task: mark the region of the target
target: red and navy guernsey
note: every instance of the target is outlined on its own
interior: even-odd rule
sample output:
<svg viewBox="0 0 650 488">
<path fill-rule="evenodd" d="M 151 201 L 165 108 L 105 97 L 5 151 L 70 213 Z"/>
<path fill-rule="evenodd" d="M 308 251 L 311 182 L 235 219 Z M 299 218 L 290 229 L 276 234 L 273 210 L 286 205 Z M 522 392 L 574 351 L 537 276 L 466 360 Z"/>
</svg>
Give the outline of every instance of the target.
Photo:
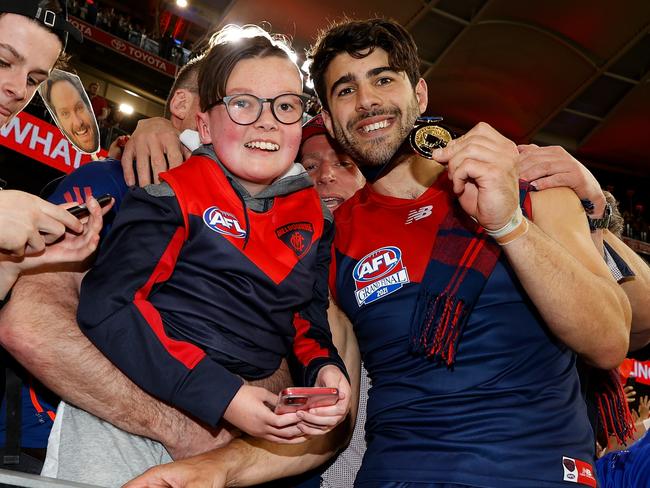
<svg viewBox="0 0 650 488">
<path fill-rule="evenodd" d="M 352 323 L 371 382 L 367 407 L 366 438 L 368 445 L 354 486 L 361 488 L 394 486 L 426 488 L 456 485 L 487 488 L 546 488 L 568 486 L 596 486 L 593 469 L 594 440 L 581 393 L 574 352 L 554 338 L 503 255 L 497 262 L 477 300 L 460 340 L 455 363 L 451 368 L 410 351 L 411 318 L 429 263 L 435 236 L 441 236 L 441 223 L 449 208 L 460 211 L 445 172 L 418 199 L 403 199 L 378 194 L 367 185 L 337 209 L 335 216 L 337 230 L 330 282 L 335 298 Z"/>
<path fill-rule="evenodd" d="M 346 371 L 333 344 L 326 314 L 328 303 L 327 279 L 333 233 L 331 215 L 324 216 L 323 206 L 306 173 L 289 174 L 252 198 L 214 157 L 214 152 L 204 147 L 179 167 L 160 175 L 165 183 L 129 191 L 111 231 L 103 244 L 95 266 L 82 283 L 78 320 L 84 333 L 110 360 L 145 391 L 215 426 L 244 379 L 259 379 L 274 373 L 282 358 L 292 353 L 305 385 L 313 385 L 319 368 L 331 363 Z"/>
</svg>

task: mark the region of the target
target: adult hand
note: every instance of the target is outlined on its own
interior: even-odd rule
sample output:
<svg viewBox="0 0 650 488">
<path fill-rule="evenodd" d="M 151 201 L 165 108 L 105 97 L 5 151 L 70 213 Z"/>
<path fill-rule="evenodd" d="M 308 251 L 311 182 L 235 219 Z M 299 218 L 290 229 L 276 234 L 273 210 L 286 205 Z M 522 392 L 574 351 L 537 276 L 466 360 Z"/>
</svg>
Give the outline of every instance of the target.
<svg viewBox="0 0 650 488">
<path fill-rule="evenodd" d="M 583 202 L 590 202 L 594 207 L 590 210 L 590 204 L 586 204 L 587 213 L 598 219 L 603 215 L 606 201 L 600 185 L 596 179 L 587 168 L 569 154 L 564 148 L 557 146 L 540 147 L 533 144 L 517 146 L 520 155 L 518 160 L 519 174 L 520 178 L 529 182 L 538 190 L 556 187 L 570 187 Z"/>
<path fill-rule="evenodd" d="M 43 250 L 37 253 L 27 254 L 20 258 L 9 258 L 22 272 L 44 265 L 59 264 L 82 263 L 95 251 L 99 242 L 99 236 L 103 223 L 102 215 L 110 211 L 114 201 L 102 208 L 94 198 L 90 197 L 86 200 L 86 205 L 89 211 L 89 216 L 82 220 L 82 230 L 79 234 L 67 231 L 55 242 L 46 246 Z M 69 204 L 63 204 L 60 208 L 65 208 Z"/>
<path fill-rule="evenodd" d="M 121 161 L 124 174 L 125 182 L 130 186 L 136 184 L 136 177 L 133 166 L 133 160 L 136 159 L 137 182 L 141 186 L 159 182 L 159 173 L 180 165 L 184 160 L 182 146 L 179 140 L 179 131 L 173 127 L 169 120 L 159 117 L 139 120 L 134 132 L 124 147 Z"/>
<path fill-rule="evenodd" d="M 205 456 L 199 456 L 194 458 L 162 465 L 151 468 L 135 479 L 125 484 L 123 488 L 221 488 L 226 486 L 226 474 L 215 461 Z"/>
<path fill-rule="evenodd" d="M 64 234 L 67 228 L 74 232 L 81 233 L 84 229 L 82 223 L 62 206 L 57 206 L 28 193 L 10 190 L 2 190 L 0 194 L 0 250 L 18 257 L 22 256 L 26 253 L 31 254 L 42 252 L 46 245 L 54 242 Z"/>
<path fill-rule="evenodd" d="M 223 418 L 243 431 L 253 436 L 280 443 L 289 443 L 293 444 L 302 442 L 306 440 L 302 432 L 296 425 L 299 420 L 296 413 L 276 414 L 271 410 L 277 402 L 277 396 L 266 389 L 245 384 L 239 390 L 232 400 L 224 413 Z"/>
<path fill-rule="evenodd" d="M 466 213 L 477 220 L 480 225 L 489 230 L 501 229 L 511 218 L 519 204 L 518 175 L 516 165 L 519 155 L 515 144 L 482 121 L 465 134 L 457 139 L 450 141 L 446 147 L 434 150 L 432 156 L 437 162 L 448 165 L 449 177 L 453 185 L 453 190 L 457 196 L 462 207 Z"/>
<path fill-rule="evenodd" d="M 330 431 L 345 419 L 350 409 L 351 387 L 347 379 L 340 369 L 333 365 L 326 365 L 319 370 L 315 386 L 320 387 L 337 388 L 339 393 L 339 398 L 336 404 L 330 406 L 313 408 L 308 411 L 298 411 L 296 414 L 301 420 L 297 427 L 306 435 L 321 435 Z"/>
</svg>

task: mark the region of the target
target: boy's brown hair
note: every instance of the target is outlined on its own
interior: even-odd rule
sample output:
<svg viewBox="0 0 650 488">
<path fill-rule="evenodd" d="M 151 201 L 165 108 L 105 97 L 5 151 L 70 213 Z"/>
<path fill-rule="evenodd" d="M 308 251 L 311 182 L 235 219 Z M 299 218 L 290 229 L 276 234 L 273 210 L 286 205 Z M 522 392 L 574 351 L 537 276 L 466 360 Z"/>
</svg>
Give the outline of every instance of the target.
<svg viewBox="0 0 650 488">
<path fill-rule="evenodd" d="M 295 63 L 295 54 L 292 50 L 286 37 L 279 35 L 272 35 L 256 25 L 249 25 L 242 27 L 231 25 L 225 27 L 213 36 L 210 42 L 211 46 L 200 66 L 198 78 L 200 109 L 204 112 L 227 94 L 225 92 L 228 79 L 236 64 L 243 59 L 260 58 L 275 56 L 288 59 Z M 301 74 L 297 64 L 296 69 Z"/>
</svg>

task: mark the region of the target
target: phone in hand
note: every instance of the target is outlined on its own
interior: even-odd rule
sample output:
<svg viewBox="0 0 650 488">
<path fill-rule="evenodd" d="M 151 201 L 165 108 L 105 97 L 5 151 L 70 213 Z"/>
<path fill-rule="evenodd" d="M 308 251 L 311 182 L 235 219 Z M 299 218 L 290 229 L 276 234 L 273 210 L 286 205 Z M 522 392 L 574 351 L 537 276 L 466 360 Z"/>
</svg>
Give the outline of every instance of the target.
<svg viewBox="0 0 650 488">
<path fill-rule="evenodd" d="M 290 387 L 281 391 L 279 395 L 279 399 L 274 412 L 278 414 L 291 413 L 301 410 L 307 410 L 318 407 L 329 406 L 336 404 L 339 398 L 338 389 L 325 387 Z"/>
<path fill-rule="evenodd" d="M 89 211 L 85 203 L 83 204 L 74 206 L 67 209 L 70 213 L 79 219 L 81 219 L 89 216 Z M 109 194 L 105 194 L 95 198 L 101 207 L 108 205 L 111 201 L 113 197 Z"/>
</svg>

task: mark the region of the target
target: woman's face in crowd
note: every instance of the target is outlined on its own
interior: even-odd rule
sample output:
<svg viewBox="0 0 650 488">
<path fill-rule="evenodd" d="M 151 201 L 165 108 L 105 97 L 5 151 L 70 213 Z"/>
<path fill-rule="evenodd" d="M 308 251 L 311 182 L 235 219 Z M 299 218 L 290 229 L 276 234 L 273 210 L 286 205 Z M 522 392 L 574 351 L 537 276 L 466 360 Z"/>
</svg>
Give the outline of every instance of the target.
<svg viewBox="0 0 650 488">
<path fill-rule="evenodd" d="M 204 114 L 199 114 L 209 133 L 201 132 L 203 143 L 211 143 L 220 161 L 236 176 L 242 180 L 249 190 L 262 187 L 269 184 L 288 170 L 296 158 L 301 138 L 301 120 L 289 125 L 280 123 L 273 115 L 269 103 L 264 103 L 262 112 L 258 120 L 250 125 L 239 125 L 231 120 L 223 104 L 217 105 Z M 232 71 L 226 85 L 226 95 L 251 94 L 261 98 L 273 98 L 286 93 L 302 94 L 302 82 L 295 64 L 283 57 L 271 56 L 269 57 L 245 59 L 238 62 Z"/>
<path fill-rule="evenodd" d="M 336 150 L 326 135 L 320 134 L 309 138 L 302 144 L 300 154 L 300 161 L 311 177 L 320 196 L 324 203 L 333 211 L 362 187 L 365 181 L 363 176 L 358 168 L 351 158 L 341 150 Z"/>
<path fill-rule="evenodd" d="M 40 84 L 45 81 L 58 58 L 62 48 L 61 42 L 55 34 L 24 16 L 13 14 L 1 14 L 0 19 L 0 126 L 3 126 L 25 107 L 29 102 Z"/>
</svg>

